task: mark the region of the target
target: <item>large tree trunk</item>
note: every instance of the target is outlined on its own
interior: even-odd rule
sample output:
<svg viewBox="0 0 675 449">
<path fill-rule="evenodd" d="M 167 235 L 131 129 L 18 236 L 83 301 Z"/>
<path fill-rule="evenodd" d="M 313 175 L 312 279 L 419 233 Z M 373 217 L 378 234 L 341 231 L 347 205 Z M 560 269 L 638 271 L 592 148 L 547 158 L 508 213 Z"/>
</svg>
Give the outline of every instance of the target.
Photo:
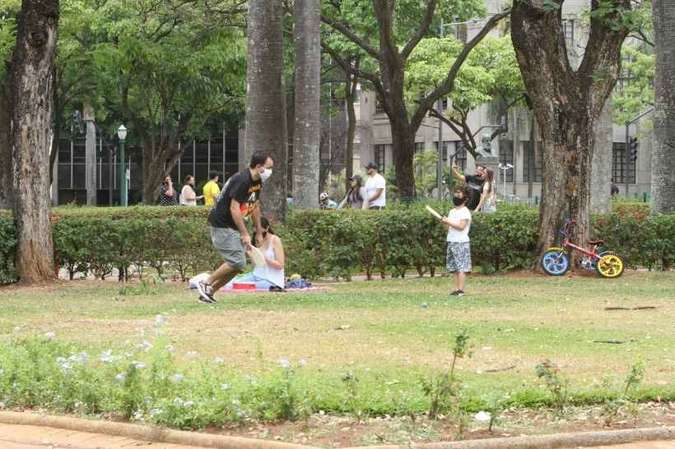
<svg viewBox="0 0 675 449">
<path fill-rule="evenodd" d="M 613 133 L 612 109 L 609 101 L 605 107 L 596 125 L 595 130 L 594 146 L 592 163 L 591 188 L 591 209 L 593 213 L 609 213 L 611 210 L 611 184 Z"/>
<path fill-rule="evenodd" d="M 146 204 L 155 204 L 158 200 L 161 185 L 165 177 L 169 175 L 182 155 L 185 148 L 179 148 L 178 142 L 173 140 L 169 141 L 165 140 L 158 142 L 154 138 L 146 137 L 143 141 L 143 155 L 142 172 L 143 176 L 142 195 L 143 202 Z M 181 180 L 174 179 L 174 188 L 180 191 Z"/>
<path fill-rule="evenodd" d="M 675 41 L 675 3 L 671 0 L 652 0 L 656 53 L 655 102 L 654 126 L 655 130 L 655 143 L 652 153 L 652 176 L 651 180 L 652 210 L 657 213 L 669 213 L 675 211 L 675 53 L 673 45 Z"/>
<path fill-rule="evenodd" d="M 295 54 L 295 116 L 293 158 L 294 163 L 293 176 L 293 191 L 294 205 L 300 209 L 319 208 L 320 138 L 321 125 L 320 114 L 320 71 L 321 61 L 320 38 L 320 0 L 295 0 L 295 27 L 294 32 Z"/>
<path fill-rule="evenodd" d="M 349 180 L 353 175 L 354 143 L 356 131 L 356 113 L 354 104 L 356 100 L 358 83 L 358 75 L 347 71 L 345 74 L 346 109 L 347 115 L 347 131 L 345 157 L 346 188 L 349 192 L 350 184 Z M 355 62 L 357 70 L 358 68 L 358 60 Z"/>
<path fill-rule="evenodd" d="M 542 199 L 540 210 L 538 249 L 540 253 L 557 240 L 559 229 L 566 217 L 577 221 L 572 240 L 585 246 L 590 230 L 590 188 L 591 166 L 595 137 L 593 131 L 607 99 L 615 85 L 620 69 L 620 47 L 629 30 L 608 22 L 613 19 L 599 14 L 591 17 L 590 33 L 583 60 L 577 71 L 571 66 L 567 54 L 561 20 L 561 8 L 552 8 L 534 0 L 523 0 L 515 3 L 512 12 L 512 38 L 517 58 L 528 94 L 531 100 L 542 140 L 543 170 Z M 615 7 L 630 9 L 630 0 L 611 0 Z M 592 2 L 593 9 L 597 9 L 598 3 Z"/>
<path fill-rule="evenodd" d="M 405 121 L 399 116 L 398 120 L 391 121 L 391 128 L 394 165 L 396 172 L 396 182 L 398 190 L 399 199 L 405 201 L 414 198 L 415 194 L 415 184 L 413 164 L 415 140 L 415 132 L 409 124 L 406 117 Z"/>
<path fill-rule="evenodd" d="M 0 80 L 0 187 L 0 209 L 10 209 L 13 205 L 12 153 L 10 139 L 10 118 L 9 101 L 6 83 Z"/>
<path fill-rule="evenodd" d="M 283 45 L 282 22 L 283 11 L 281 2 L 264 0 L 250 0 L 249 5 L 248 24 L 247 97 L 245 145 L 247 160 L 254 151 L 265 151 L 270 153 L 275 162 L 274 174 L 265 184 L 262 197 L 264 213 L 270 216 L 273 220 L 281 221 L 285 218 L 287 188 L 286 184 L 287 154 L 285 107 L 283 84 Z M 294 161 L 295 166 L 299 165 L 301 161 Z"/>
<path fill-rule="evenodd" d="M 32 283 L 49 280 L 55 277 L 52 236 L 49 215 L 50 206 L 49 185 L 49 154 L 52 141 L 53 69 L 56 48 L 59 7 L 59 0 L 23 0 L 17 28 L 17 44 L 13 55 L 10 79 L 11 118 L 12 122 L 11 132 L 15 202 L 14 214 L 18 239 L 16 259 L 17 270 L 22 283 Z"/>
</svg>

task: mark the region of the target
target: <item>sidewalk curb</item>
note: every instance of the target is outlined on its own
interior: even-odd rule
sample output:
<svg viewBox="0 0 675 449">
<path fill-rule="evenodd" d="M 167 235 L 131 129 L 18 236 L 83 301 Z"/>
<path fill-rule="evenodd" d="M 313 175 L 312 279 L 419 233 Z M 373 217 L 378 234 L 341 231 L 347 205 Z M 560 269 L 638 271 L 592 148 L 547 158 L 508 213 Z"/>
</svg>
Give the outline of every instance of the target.
<svg viewBox="0 0 675 449">
<path fill-rule="evenodd" d="M 0 412 L 0 424 L 15 425 L 40 426 L 90 433 L 94 433 L 146 441 L 218 449 L 315 449 L 310 446 L 305 446 L 296 444 L 221 435 L 214 435 L 195 432 L 179 431 L 163 428 L 123 423 L 41 415 L 24 412 Z"/>
<path fill-rule="evenodd" d="M 556 434 L 536 436 L 497 438 L 452 442 L 444 442 L 402 445 L 386 445 L 349 448 L 350 449 L 399 449 L 403 448 L 424 449 L 556 449 L 586 447 L 625 444 L 639 442 L 675 440 L 675 426 L 668 427 L 620 430 L 614 431 L 599 431 L 579 433 Z"/>
</svg>

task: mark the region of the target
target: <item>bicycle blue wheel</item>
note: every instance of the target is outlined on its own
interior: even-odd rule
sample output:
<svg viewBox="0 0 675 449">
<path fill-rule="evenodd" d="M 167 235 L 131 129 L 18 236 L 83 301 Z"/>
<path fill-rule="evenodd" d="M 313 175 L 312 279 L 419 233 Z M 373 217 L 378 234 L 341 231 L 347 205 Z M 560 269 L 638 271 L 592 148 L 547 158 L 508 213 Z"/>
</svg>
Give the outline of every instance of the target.
<svg viewBox="0 0 675 449">
<path fill-rule="evenodd" d="M 563 251 L 557 249 L 546 251 L 541 258 L 541 266 L 546 273 L 553 276 L 560 276 L 566 273 L 570 267 L 570 263 L 569 256 Z"/>
</svg>

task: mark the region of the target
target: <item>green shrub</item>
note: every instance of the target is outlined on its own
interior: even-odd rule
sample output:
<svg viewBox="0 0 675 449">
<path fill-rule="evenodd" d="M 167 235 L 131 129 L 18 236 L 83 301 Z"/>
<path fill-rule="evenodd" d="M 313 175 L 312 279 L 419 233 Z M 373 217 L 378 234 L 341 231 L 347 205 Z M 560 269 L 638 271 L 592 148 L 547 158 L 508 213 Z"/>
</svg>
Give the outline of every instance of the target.
<svg viewBox="0 0 675 449">
<path fill-rule="evenodd" d="M 375 274 L 399 277 L 414 269 L 418 275 L 434 274 L 445 263 L 445 230 L 423 207 L 428 203 L 444 214 L 450 208 L 446 202 L 396 204 L 384 211 L 343 210 L 339 211 L 294 211 L 277 231 L 284 242 L 287 256 L 286 271 L 288 275 L 298 273 L 310 279 L 325 276 L 348 280 L 357 273 L 364 273 L 370 278 Z M 170 207 L 86 208 L 54 208 L 52 215 L 56 265 L 67 270 L 71 279 L 80 274 L 106 278 L 117 268 L 122 281 L 134 272 L 142 277 L 148 268 L 161 278 L 174 276 L 184 280 L 193 273 L 211 270 L 221 262 L 211 245 L 206 218 L 208 210 L 204 208 Z M 619 203 L 612 214 L 593 216 L 592 236 L 606 240 L 606 247 L 623 256 L 628 266 L 668 270 L 675 264 L 675 214 L 650 216 L 644 204 Z M 534 208 L 506 205 L 493 214 L 474 214 L 471 230 L 472 263 L 487 273 L 532 267 L 536 260 L 538 210 Z M 0 216 L 0 283 L 15 282 L 14 255 L 16 242 L 13 222 L 9 214 L 3 212 Z"/>
</svg>

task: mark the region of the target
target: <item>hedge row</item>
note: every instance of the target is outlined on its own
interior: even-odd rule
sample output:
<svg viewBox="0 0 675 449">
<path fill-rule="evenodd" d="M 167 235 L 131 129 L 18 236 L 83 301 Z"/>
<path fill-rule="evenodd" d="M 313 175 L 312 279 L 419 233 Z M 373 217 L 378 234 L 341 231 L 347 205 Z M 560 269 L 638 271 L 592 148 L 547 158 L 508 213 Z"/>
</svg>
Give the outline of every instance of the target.
<svg viewBox="0 0 675 449">
<path fill-rule="evenodd" d="M 142 275 L 143 269 L 152 268 L 161 276 L 177 275 L 183 278 L 193 273 L 211 269 L 220 262 L 211 246 L 206 223 L 207 210 L 203 208 L 134 207 L 130 208 L 56 208 L 52 215 L 55 256 L 58 265 L 68 270 L 71 278 L 80 273 L 92 274 L 99 278 L 109 277 L 115 268 L 123 279 L 135 270 Z M 284 241 L 288 258 L 286 271 L 312 278 L 323 276 L 348 279 L 355 274 L 404 276 L 407 271 L 414 270 L 420 275 L 433 274 L 445 263 L 445 231 L 420 203 L 379 212 L 361 211 L 307 211 L 293 213 L 278 231 Z M 606 246 L 624 256 L 629 267 L 669 269 L 675 261 L 675 214 L 652 216 L 642 207 L 622 207 L 613 213 L 594 217 L 594 236 L 605 239 Z M 504 207 L 497 214 L 475 214 L 471 231 L 473 263 L 485 272 L 490 272 L 531 267 L 535 260 L 537 210 L 524 207 Z M 0 214 L 0 283 L 12 282 L 16 278 L 13 267 L 15 240 L 13 223 L 7 214 Z M 436 204 L 438 210 L 446 210 L 447 206 Z"/>
</svg>

